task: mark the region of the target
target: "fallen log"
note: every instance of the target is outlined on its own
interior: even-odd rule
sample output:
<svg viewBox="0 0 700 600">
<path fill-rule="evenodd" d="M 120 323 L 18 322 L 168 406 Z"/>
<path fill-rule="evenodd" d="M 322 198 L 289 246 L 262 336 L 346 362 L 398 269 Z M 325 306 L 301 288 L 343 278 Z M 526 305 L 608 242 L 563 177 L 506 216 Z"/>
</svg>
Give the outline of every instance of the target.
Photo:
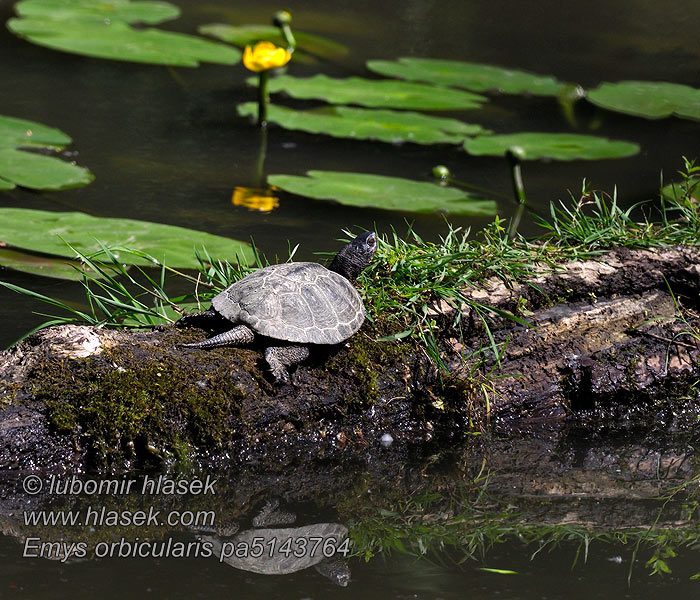
<svg viewBox="0 0 700 600">
<path fill-rule="evenodd" d="M 499 379 L 493 382 L 494 398 L 492 408 L 496 419 L 524 424 L 563 418 L 597 409 L 607 422 L 615 415 L 624 421 L 630 417 L 626 407 L 685 395 L 698 377 L 698 355 L 700 351 L 697 310 L 700 305 L 700 255 L 695 249 L 635 250 L 620 248 L 607 253 L 595 261 L 567 263 L 554 272 L 545 272 L 529 281 L 508 286 L 494 280 L 472 294 L 473 299 L 516 312 L 519 307 L 527 307 L 524 316 L 533 327 L 527 328 L 502 319 L 490 324 L 491 333 L 505 348 L 498 365 Z M 678 419 L 689 425 L 698 421 L 697 397 L 686 402 L 670 404 Z M 460 356 L 484 343 L 478 336 L 472 336 L 462 349 L 452 341 Z M 475 317 L 468 309 L 462 318 L 476 325 Z M 453 355 L 450 366 L 459 371 L 459 357 Z M 484 367 L 493 368 L 493 356 Z"/>
<path fill-rule="evenodd" d="M 319 349 L 292 376 L 293 385 L 275 386 L 265 372 L 260 348 L 222 348 L 209 351 L 182 350 L 177 344 L 205 339 L 205 333 L 197 330 L 112 331 L 83 326 L 60 326 L 41 331 L 0 355 L 0 469 L 69 469 L 91 465 L 115 468 L 176 460 L 206 460 L 216 463 L 244 462 L 286 463 L 290 456 L 329 456 L 364 451 L 379 444 L 385 433 L 398 441 L 417 442 L 433 438 L 458 439 L 491 421 L 499 431 L 559 427 L 567 418 L 595 432 L 601 423 L 622 427 L 643 426 L 652 414 L 659 427 L 669 425 L 686 432 L 697 424 L 698 400 L 693 384 L 699 377 L 696 316 L 700 283 L 700 256 L 695 249 L 668 249 L 657 251 L 616 249 L 592 261 L 565 264 L 553 271 L 543 267 L 533 279 L 522 283 L 493 281 L 467 294 L 479 302 L 520 314 L 531 327 L 494 315 L 487 322 L 493 340 L 502 347 L 497 361 L 482 322 L 465 304 L 459 317 L 451 306 L 434 307 L 440 324 L 441 355 L 451 372 L 442 374 L 421 347 L 411 342 L 377 342 L 386 324 L 380 320 L 366 327 L 339 348 Z"/>
</svg>

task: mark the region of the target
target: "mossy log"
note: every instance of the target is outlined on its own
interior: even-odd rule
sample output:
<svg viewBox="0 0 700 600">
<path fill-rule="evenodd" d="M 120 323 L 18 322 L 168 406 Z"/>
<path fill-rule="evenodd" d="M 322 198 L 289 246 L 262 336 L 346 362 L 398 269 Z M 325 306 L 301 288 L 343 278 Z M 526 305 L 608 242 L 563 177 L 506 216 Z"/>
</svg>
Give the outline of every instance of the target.
<svg viewBox="0 0 700 600">
<path fill-rule="evenodd" d="M 494 281 L 470 294 L 473 299 L 520 315 L 531 325 L 528 329 L 503 318 L 489 325 L 495 341 L 504 345 L 499 364 L 495 365 L 491 354 L 482 368 L 496 368 L 491 409 L 497 421 L 525 426 L 575 416 L 578 424 L 592 416 L 602 417 L 602 425 L 609 427 L 616 423 L 624 429 L 652 415 L 661 425 L 695 425 L 700 411 L 695 383 L 699 378 L 700 332 L 700 253 L 695 249 L 634 250 L 622 248 L 608 252 L 596 260 L 571 262 L 520 284 L 507 285 Z M 483 336 L 471 335 L 464 344 L 451 339 L 452 353 L 448 363 L 457 376 L 466 371 L 459 358 L 485 344 Z M 465 308 L 462 318 L 479 327 L 472 312 Z"/>
<path fill-rule="evenodd" d="M 490 335 L 503 349 L 496 364 L 484 323 L 465 306 L 460 316 L 448 305 L 436 305 L 433 312 L 440 325 L 441 354 L 451 373 L 442 373 L 420 347 L 409 341 L 377 342 L 387 323 L 368 324 L 341 347 L 316 348 L 310 360 L 298 367 L 289 386 L 275 386 L 265 372 L 260 348 L 225 348 L 208 351 L 184 350 L 177 344 L 204 339 L 206 332 L 172 327 L 151 331 L 111 331 L 85 326 L 61 326 L 40 331 L 0 356 L 0 468 L 49 468 L 94 465 L 115 468 L 148 462 L 199 459 L 222 463 L 284 462 L 289 455 L 317 457 L 363 451 L 378 445 L 385 432 L 398 441 L 417 442 L 429 439 L 459 438 L 491 423 L 504 430 L 538 427 L 556 428 L 567 419 L 595 431 L 602 421 L 622 427 L 648 422 L 650 414 L 663 426 L 671 419 L 677 429 L 688 431 L 697 423 L 698 401 L 693 383 L 698 379 L 698 340 L 685 332 L 698 325 L 693 316 L 699 302 L 700 256 L 693 250 L 648 251 L 617 249 L 590 261 L 562 265 L 554 271 L 543 267 L 539 275 L 526 283 L 506 285 L 495 280 L 467 293 L 477 301 L 516 313 L 532 327 L 500 317 L 489 318 Z M 686 322 L 677 318 L 682 306 Z"/>
</svg>

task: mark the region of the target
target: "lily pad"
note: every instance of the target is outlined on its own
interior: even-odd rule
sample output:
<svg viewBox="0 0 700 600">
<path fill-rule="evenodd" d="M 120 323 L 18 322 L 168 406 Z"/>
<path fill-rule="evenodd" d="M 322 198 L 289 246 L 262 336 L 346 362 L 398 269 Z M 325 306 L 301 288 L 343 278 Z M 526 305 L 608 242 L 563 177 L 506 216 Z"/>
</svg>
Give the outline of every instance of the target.
<svg viewBox="0 0 700 600">
<path fill-rule="evenodd" d="M 33 146 L 48 147 L 60 149 L 71 143 L 71 138 L 66 134 L 57 129 L 42 124 L 27 120 L 0 115 L 0 147 L 5 148 L 13 148 L 19 146 Z"/>
<path fill-rule="evenodd" d="M 129 0 L 78 0 L 69 3 L 58 0 L 25 0 L 14 6 L 20 18 L 9 19 L 7 26 L 12 32 L 36 44 L 63 51 L 101 58 L 177 66 L 197 66 L 200 61 L 234 65 L 242 57 L 239 51 L 229 46 L 193 36 L 150 28 L 133 28 L 130 24 L 135 22 L 153 24 L 177 17 L 180 9 L 165 2 L 133 2 Z"/>
<path fill-rule="evenodd" d="M 41 276 L 77 281 L 82 279 L 83 275 L 78 261 L 72 261 L 66 257 L 59 257 L 37 254 L 10 248 L 5 248 L 0 245 L 0 265 L 9 268 L 13 270 Z"/>
<path fill-rule="evenodd" d="M 267 178 L 269 184 L 291 193 L 321 200 L 333 200 L 348 206 L 375 208 L 389 210 L 427 213 L 439 211 L 462 215 L 491 215 L 496 213 L 496 204 L 492 201 L 471 195 L 454 188 L 400 178 L 360 173 L 328 171 L 310 171 L 304 176 L 282 175 L 271 175 Z"/>
<path fill-rule="evenodd" d="M 47 211 L 13 208 L 0 208 L 0 243 L 16 248 L 73 258 L 69 245 L 85 254 L 95 254 L 101 251 L 102 245 L 113 248 L 125 247 L 146 253 L 173 268 L 195 268 L 199 265 L 193 249 L 205 247 L 211 256 L 232 261 L 237 259 L 248 264 L 254 260 L 254 254 L 249 245 L 244 242 L 181 227 L 128 219 L 95 217 L 77 212 L 56 213 Z M 123 253 L 124 264 L 150 265 L 148 260 L 129 253 Z M 18 257 L 5 258 L 0 254 L 0 264 L 11 265 Z"/>
<path fill-rule="evenodd" d="M 269 79 L 269 89 L 271 93 L 285 92 L 294 98 L 307 99 L 319 99 L 334 104 L 352 104 L 373 107 L 426 110 L 454 110 L 479 108 L 486 98 L 470 92 L 417 83 L 392 80 L 373 80 L 356 77 L 336 79 L 319 74 L 309 78 L 301 78 L 285 75 Z M 257 77 L 248 79 L 252 85 L 257 84 Z"/>
<path fill-rule="evenodd" d="M 465 140 L 464 145 L 467 152 L 473 155 L 503 156 L 510 148 L 517 147 L 522 150 L 521 158 L 528 160 L 546 159 L 565 160 L 587 159 L 594 160 L 627 157 L 639 153 L 639 145 L 630 142 L 614 140 L 594 136 L 564 133 L 550 133 L 527 132 L 511 134 L 487 136 Z"/>
<path fill-rule="evenodd" d="M 177 6 L 161 1 L 104 0 L 24 0 L 15 4 L 15 9 L 18 15 L 25 17 L 95 21 L 101 19 L 117 20 L 127 22 L 138 22 L 150 24 L 156 24 L 176 18 L 180 15 L 180 10 Z"/>
<path fill-rule="evenodd" d="M 693 88 L 685 85 L 663 82 L 637 81 L 624 81 L 616 83 L 603 83 L 597 88 L 587 92 L 587 99 L 592 103 L 605 109 L 650 119 L 656 119 L 668 117 L 674 115 L 681 118 L 700 120 L 700 89 Z"/>
<path fill-rule="evenodd" d="M 700 196 L 700 177 L 691 177 L 683 183 L 675 182 L 667 185 L 662 188 L 661 191 L 663 198 L 673 201 L 677 201 L 683 198 L 687 192 L 694 201 Z"/>
<path fill-rule="evenodd" d="M 89 183 L 95 178 L 88 170 L 50 156 L 45 156 L 13 149 L 0 149 L 0 177 L 13 184 L 33 189 L 56 190 L 78 187 Z"/>
<path fill-rule="evenodd" d="M 465 137 L 490 133 L 477 124 L 469 124 L 458 120 L 424 115 L 416 112 L 355 108 L 343 106 L 327 107 L 310 110 L 294 110 L 283 106 L 269 105 L 267 119 L 287 129 L 330 135 L 336 137 L 366 140 L 377 140 L 392 143 L 410 142 L 420 144 L 450 143 L 455 144 L 463 143 Z M 238 111 L 241 116 L 257 116 L 257 103 L 252 102 L 238 105 Z"/>
<path fill-rule="evenodd" d="M 92 173 L 86 169 L 54 157 L 21 150 L 17 147 L 30 147 L 60 149 L 71 142 L 71 138 L 60 130 L 30 121 L 0 115 L 0 191 L 13 189 L 17 185 L 33 189 L 57 190 L 86 185 L 94 179 Z"/>
<path fill-rule="evenodd" d="M 526 93 L 545 96 L 554 96 L 559 94 L 567 85 L 550 76 L 544 76 L 518 70 L 507 69 L 495 66 L 460 61 L 424 58 L 402 57 L 396 61 L 372 60 L 367 62 L 368 69 L 385 76 L 396 77 L 412 81 L 421 81 L 446 86 L 452 86 L 477 91 L 495 90 L 509 94 L 521 94 Z"/>
<path fill-rule="evenodd" d="M 286 47 L 286 41 L 277 27 L 270 25 L 246 25 L 238 26 L 216 23 L 203 25 L 197 28 L 199 33 L 211 36 L 241 48 L 259 41 L 269 41 L 278 46 Z M 299 31 L 294 29 L 294 37 L 297 43 L 293 58 L 298 59 L 300 55 L 311 55 L 331 59 L 345 56 L 348 52 L 348 47 L 323 37 Z"/>
</svg>

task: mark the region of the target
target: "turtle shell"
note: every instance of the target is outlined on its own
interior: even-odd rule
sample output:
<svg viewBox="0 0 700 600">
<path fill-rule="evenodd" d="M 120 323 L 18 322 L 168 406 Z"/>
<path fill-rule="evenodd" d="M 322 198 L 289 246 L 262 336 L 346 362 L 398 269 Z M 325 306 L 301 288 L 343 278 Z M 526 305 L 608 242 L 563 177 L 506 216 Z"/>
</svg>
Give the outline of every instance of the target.
<svg viewBox="0 0 700 600">
<path fill-rule="evenodd" d="M 212 302 L 213 309 L 234 323 L 244 323 L 257 333 L 268 337 L 297 343 L 332 344 L 340 343 L 355 333 L 363 323 L 365 315 L 363 303 L 358 293 L 349 281 L 342 276 L 316 263 L 299 262 L 274 265 L 258 270 L 235 283 L 215 297 Z"/>
</svg>

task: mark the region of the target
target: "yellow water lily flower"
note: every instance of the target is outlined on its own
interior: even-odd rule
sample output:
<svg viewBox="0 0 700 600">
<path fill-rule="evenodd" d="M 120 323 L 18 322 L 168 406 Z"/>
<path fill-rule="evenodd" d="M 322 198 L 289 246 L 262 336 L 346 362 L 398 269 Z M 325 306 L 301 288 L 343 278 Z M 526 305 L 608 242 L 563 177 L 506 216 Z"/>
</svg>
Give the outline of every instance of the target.
<svg viewBox="0 0 700 600">
<path fill-rule="evenodd" d="M 232 197 L 232 203 L 237 206 L 244 206 L 250 210 L 254 210 L 262 212 L 270 212 L 279 206 L 278 198 L 271 193 L 275 188 L 266 189 L 250 188 L 238 186 L 234 190 Z"/>
<path fill-rule="evenodd" d="M 258 43 L 254 46 L 247 45 L 244 51 L 243 58 L 243 63 L 246 68 L 255 72 L 259 72 L 283 66 L 289 62 L 291 58 L 291 53 L 284 48 L 277 46 L 271 42 L 264 41 Z"/>
</svg>

